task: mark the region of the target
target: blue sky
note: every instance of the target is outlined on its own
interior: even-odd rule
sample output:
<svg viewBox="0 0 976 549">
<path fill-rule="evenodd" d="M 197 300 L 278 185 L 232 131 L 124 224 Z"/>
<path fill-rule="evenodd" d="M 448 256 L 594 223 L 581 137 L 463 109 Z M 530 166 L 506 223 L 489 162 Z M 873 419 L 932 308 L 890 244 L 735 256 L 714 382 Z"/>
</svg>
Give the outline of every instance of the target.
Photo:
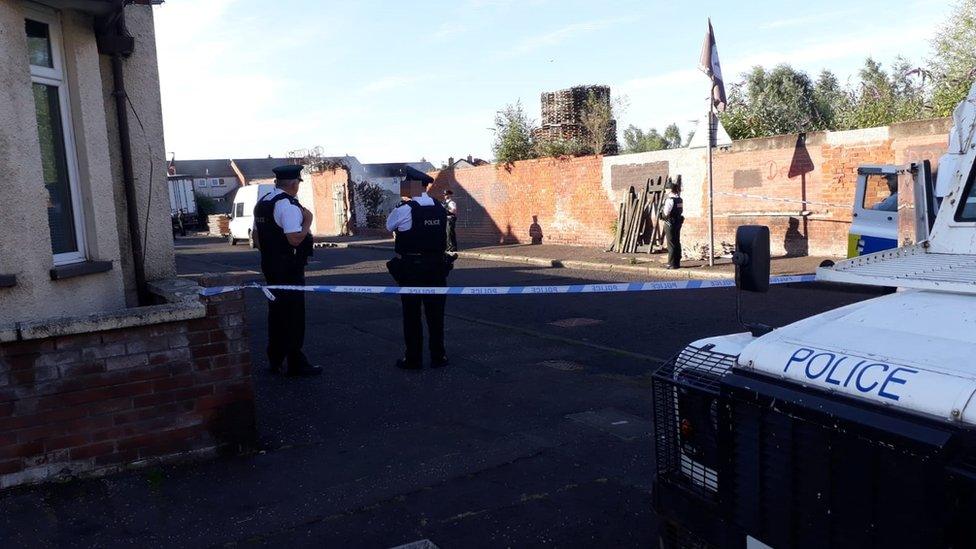
<svg viewBox="0 0 976 549">
<path fill-rule="evenodd" d="M 169 0 L 155 9 L 166 145 L 178 158 L 261 157 L 319 145 L 330 155 L 353 155 L 366 162 L 419 160 L 422 156 L 438 165 L 449 156 L 491 158 L 492 125 L 495 111 L 519 99 L 532 119 L 540 119 L 539 92 L 588 83 L 607 84 L 627 105 L 617 116 L 620 131 L 629 124 L 660 128 L 677 121 L 685 134 L 704 111 L 709 82 L 696 68 L 707 17 L 711 16 L 726 80 L 731 82 L 751 66 L 788 62 L 815 75 L 822 68 L 830 68 L 843 80 L 855 73 L 869 54 L 887 65 L 899 53 L 919 65 L 929 54 L 929 41 L 950 12 L 949 0 L 684 2 L 664 1 L 487 0 L 338 2 L 315 0 Z"/>
</svg>

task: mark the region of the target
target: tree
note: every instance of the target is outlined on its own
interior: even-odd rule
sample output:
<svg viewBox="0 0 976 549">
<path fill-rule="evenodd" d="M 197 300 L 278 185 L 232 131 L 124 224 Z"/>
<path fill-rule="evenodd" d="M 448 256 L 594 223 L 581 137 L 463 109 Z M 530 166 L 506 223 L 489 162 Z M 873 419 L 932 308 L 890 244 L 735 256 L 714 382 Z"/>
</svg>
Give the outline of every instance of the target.
<svg viewBox="0 0 976 549">
<path fill-rule="evenodd" d="M 849 109 L 850 101 L 848 94 L 841 86 L 839 80 L 831 71 L 823 69 L 818 77 L 813 90 L 813 99 L 816 110 L 820 112 L 824 122 L 825 129 L 833 129 L 837 127 L 838 118 Z"/>
<path fill-rule="evenodd" d="M 585 146 L 576 139 L 542 139 L 536 142 L 534 146 L 534 152 L 536 157 L 550 157 L 575 156 L 585 154 Z"/>
<path fill-rule="evenodd" d="M 959 0 L 950 14 L 945 24 L 936 34 L 931 43 L 935 54 L 929 61 L 932 76 L 934 80 L 931 95 L 931 113 L 936 116 L 947 116 L 951 114 L 956 105 L 965 98 L 976 74 L 976 0 Z"/>
<path fill-rule="evenodd" d="M 866 58 L 864 66 L 859 73 L 860 81 L 858 88 L 850 92 L 847 108 L 839 114 L 836 126 L 842 129 L 849 129 L 882 126 L 897 122 L 921 118 L 925 113 L 925 93 L 924 84 L 913 79 L 911 66 L 905 59 L 898 57 L 894 62 L 891 77 L 880 64 L 871 58 Z"/>
<path fill-rule="evenodd" d="M 631 125 L 623 131 L 624 145 L 624 153 L 636 153 L 653 151 L 665 149 L 666 145 L 664 139 L 656 129 L 652 128 L 646 133 L 641 129 Z"/>
<path fill-rule="evenodd" d="M 814 86 L 807 74 L 782 63 L 767 72 L 763 67 L 757 66 L 744 76 L 744 81 L 732 85 L 727 110 L 720 115 L 722 123 L 733 139 L 737 139 L 826 129 L 826 119 L 814 97 Z"/>
<path fill-rule="evenodd" d="M 612 104 L 608 97 L 601 97 L 590 91 L 583 107 L 580 119 L 583 130 L 582 142 L 587 152 L 595 154 L 603 154 L 607 152 L 606 147 L 609 141 L 614 116 Z"/>
<path fill-rule="evenodd" d="M 520 160 L 528 159 L 533 157 L 533 146 L 532 131 L 534 124 L 526 115 L 519 101 L 514 104 L 510 104 L 496 114 L 494 131 L 496 136 L 493 145 L 493 151 L 496 161 L 507 164 Z"/>
<path fill-rule="evenodd" d="M 633 125 L 628 126 L 623 132 L 624 148 L 624 153 L 633 153 L 646 152 L 666 149 L 679 148 L 683 146 L 683 141 L 678 124 L 671 123 L 665 130 L 662 136 L 654 127 L 645 132 L 641 129 Z"/>
<path fill-rule="evenodd" d="M 672 123 L 664 130 L 663 139 L 665 143 L 665 148 L 670 149 L 682 147 L 682 138 L 680 130 L 676 123 Z"/>
</svg>

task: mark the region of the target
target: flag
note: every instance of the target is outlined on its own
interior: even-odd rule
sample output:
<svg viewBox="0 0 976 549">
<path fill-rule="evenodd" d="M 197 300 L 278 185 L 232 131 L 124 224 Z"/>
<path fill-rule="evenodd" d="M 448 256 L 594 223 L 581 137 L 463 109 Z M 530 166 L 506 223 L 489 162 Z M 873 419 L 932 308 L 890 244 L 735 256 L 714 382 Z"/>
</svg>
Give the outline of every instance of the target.
<svg viewBox="0 0 976 549">
<path fill-rule="evenodd" d="M 699 69 L 703 71 L 712 81 L 712 87 L 711 96 L 713 105 L 720 111 L 724 111 L 727 104 L 726 93 L 719 60 L 714 34 L 711 22 L 709 17 L 708 26 L 708 30 L 703 42 L 699 64 Z"/>
</svg>

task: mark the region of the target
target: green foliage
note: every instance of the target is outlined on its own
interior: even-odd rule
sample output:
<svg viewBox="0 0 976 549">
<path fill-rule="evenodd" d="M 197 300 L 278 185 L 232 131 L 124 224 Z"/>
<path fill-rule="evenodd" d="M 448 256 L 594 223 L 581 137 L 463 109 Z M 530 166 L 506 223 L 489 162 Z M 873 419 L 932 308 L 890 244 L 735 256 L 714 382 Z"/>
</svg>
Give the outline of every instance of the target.
<svg viewBox="0 0 976 549">
<path fill-rule="evenodd" d="M 362 204 L 366 212 L 367 216 L 374 216 L 379 214 L 379 208 L 384 198 L 383 189 L 377 185 L 367 181 L 362 181 L 354 183 L 354 195 Z"/>
<path fill-rule="evenodd" d="M 826 128 L 835 128 L 839 117 L 849 109 L 850 103 L 849 95 L 841 86 L 836 76 L 831 71 L 824 69 L 820 74 L 814 86 L 812 98 L 814 103 L 813 108 L 818 111 Z"/>
<path fill-rule="evenodd" d="M 937 32 L 931 44 L 934 51 L 933 57 L 929 60 L 930 72 L 934 80 L 931 96 L 931 113 L 936 116 L 949 116 L 957 104 L 965 98 L 976 73 L 976 0 L 960 0 L 955 6 L 945 24 Z"/>
<path fill-rule="evenodd" d="M 682 138 L 680 130 L 677 124 L 673 123 L 666 127 L 663 136 L 667 148 L 670 149 L 682 147 Z"/>
<path fill-rule="evenodd" d="M 645 131 L 630 124 L 623 132 L 624 148 L 624 153 L 636 153 L 666 149 L 664 138 L 660 135 L 656 129 L 652 128 L 645 133 Z"/>
<path fill-rule="evenodd" d="M 535 157 L 532 136 L 532 129 L 534 124 L 525 113 L 519 101 L 514 104 L 510 104 L 496 114 L 494 131 L 496 136 L 493 145 L 493 151 L 496 161 L 502 163 L 510 163 Z"/>
<path fill-rule="evenodd" d="M 536 157 L 551 157 L 574 156 L 586 154 L 587 150 L 586 146 L 574 139 L 548 139 L 546 140 L 540 140 L 535 143 L 533 151 Z"/>
<path fill-rule="evenodd" d="M 769 71 L 758 65 L 745 75 L 744 82 L 732 84 L 727 109 L 720 117 L 723 125 L 733 139 L 737 139 L 820 130 L 828 126 L 814 99 L 814 84 L 806 74 L 781 63 Z"/>
<path fill-rule="evenodd" d="M 723 125 L 733 139 L 737 139 L 823 130 L 842 130 L 881 126 L 903 121 L 916 119 L 929 115 L 926 106 L 926 85 L 905 59 L 897 57 L 890 74 L 875 60 L 868 58 L 859 73 L 857 83 L 847 90 L 841 86 L 836 76 L 830 71 L 823 70 L 813 83 L 806 74 L 787 65 L 780 65 L 768 72 L 761 67 L 756 67 L 746 75 L 744 81 L 732 86 L 728 110 L 720 115 Z"/>
<path fill-rule="evenodd" d="M 612 122 L 614 118 L 613 107 L 610 101 L 601 99 L 594 92 L 590 91 L 582 109 L 581 122 L 584 131 L 582 141 L 586 152 L 593 154 L 602 154 L 607 152 L 606 146 L 609 141 L 609 135 Z"/>
<path fill-rule="evenodd" d="M 882 126 L 902 121 L 921 118 L 925 113 L 925 91 L 920 79 L 914 79 L 910 76 L 911 68 L 907 61 L 901 58 L 896 59 L 890 77 L 881 65 L 869 57 L 859 74 L 860 86 L 850 93 L 845 109 L 839 113 L 836 122 L 837 129 L 849 129 Z"/>
<path fill-rule="evenodd" d="M 624 153 L 635 153 L 677 148 L 681 147 L 683 143 L 679 127 L 672 122 L 665 130 L 663 136 L 653 127 L 646 132 L 632 125 L 628 126 L 623 132 L 624 148 Z"/>
</svg>

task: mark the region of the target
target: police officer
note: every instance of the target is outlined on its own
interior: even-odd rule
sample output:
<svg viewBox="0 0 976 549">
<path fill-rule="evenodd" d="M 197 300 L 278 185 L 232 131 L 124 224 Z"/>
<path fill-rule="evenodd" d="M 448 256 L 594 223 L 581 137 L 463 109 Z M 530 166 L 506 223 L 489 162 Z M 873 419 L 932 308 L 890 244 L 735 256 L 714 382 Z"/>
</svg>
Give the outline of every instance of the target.
<svg viewBox="0 0 976 549">
<path fill-rule="evenodd" d="M 680 233 L 684 219 L 683 214 L 683 203 L 680 195 L 681 187 L 680 181 L 668 180 L 665 186 L 668 194 L 661 211 L 661 218 L 665 224 L 665 231 L 668 256 L 667 269 L 680 269 L 681 252 Z"/>
<path fill-rule="evenodd" d="M 302 165 L 287 165 L 274 168 L 276 188 L 259 199 L 254 209 L 254 226 L 252 233 L 260 250 L 262 270 L 268 285 L 305 285 L 304 269 L 312 252 L 312 238 L 310 232 L 312 213 L 303 207 L 296 198 L 301 180 Z M 268 356 L 272 372 L 284 371 L 289 376 L 305 376 L 321 374 L 321 367 L 311 365 L 302 350 L 305 331 L 305 295 L 303 291 L 273 290 L 274 300 L 268 303 Z"/>
<path fill-rule="evenodd" d="M 434 179 L 418 170 L 406 166 L 404 173 L 407 185 L 423 184 L 427 190 L 391 211 L 386 223 L 387 229 L 395 234 L 395 257 L 387 265 L 392 276 L 400 286 L 429 287 L 446 286 L 448 273 L 452 265 L 445 253 L 447 245 L 447 212 L 443 205 L 429 196 Z M 446 299 L 445 295 L 402 295 L 403 329 L 406 349 L 405 356 L 396 362 L 399 368 L 414 370 L 422 368 L 423 339 L 422 310 L 426 317 L 429 341 L 430 363 L 432 367 L 442 367 L 448 364 L 444 342 L 444 312 Z"/>
<path fill-rule="evenodd" d="M 458 209 L 457 204 L 453 197 L 453 191 L 449 189 L 444 190 L 444 206 L 447 212 L 447 252 L 457 252 L 456 224 L 458 215 Z"/>
</svg>

